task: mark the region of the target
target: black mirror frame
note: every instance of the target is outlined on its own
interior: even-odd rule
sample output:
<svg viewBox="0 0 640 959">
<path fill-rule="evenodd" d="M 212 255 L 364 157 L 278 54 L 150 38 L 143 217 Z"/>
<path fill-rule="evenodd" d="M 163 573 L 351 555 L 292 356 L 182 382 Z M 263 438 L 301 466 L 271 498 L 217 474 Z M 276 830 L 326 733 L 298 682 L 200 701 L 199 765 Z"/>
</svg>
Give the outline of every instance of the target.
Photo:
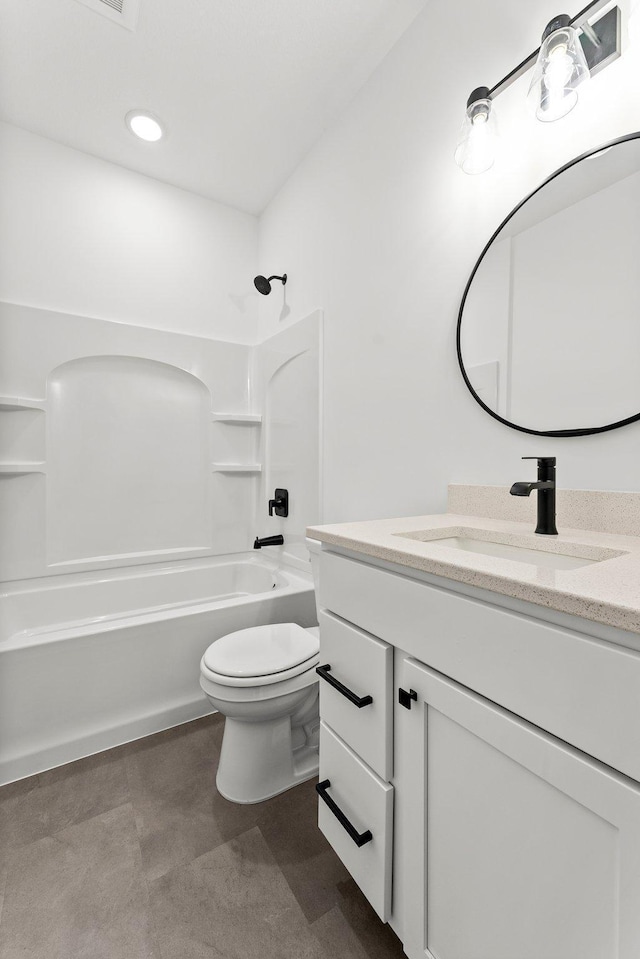
<svg viewBox="0 0 640 959">
<path fill-rule="evenodd" d="M 584 153 L 570 161 L 554 172 L 520 202 L 499 225 L 485 246 L 472 271 L 464 291 L 458 315 L 456 335 L 456 343 L 458 362 L 465 384 L 476 401 L 491 417 L 508 427 L 527 434 L 556 437 L 586 436 L 605 432 L 625 426 L 640 420 L 640 413 L 607 425 L 591 428 L 559 430 L 537 430 L 517 425 L 504 418 L 487 406 L 474 390 L 464 367 L 461 348 L 461 332 L 463 311 L 472 282 L 487 252 L 504 227 L 527 202 L 554 179 L 581 161 L 621 143 L 640 138 L 640 130 L 612 140 Z"/>
</svg>

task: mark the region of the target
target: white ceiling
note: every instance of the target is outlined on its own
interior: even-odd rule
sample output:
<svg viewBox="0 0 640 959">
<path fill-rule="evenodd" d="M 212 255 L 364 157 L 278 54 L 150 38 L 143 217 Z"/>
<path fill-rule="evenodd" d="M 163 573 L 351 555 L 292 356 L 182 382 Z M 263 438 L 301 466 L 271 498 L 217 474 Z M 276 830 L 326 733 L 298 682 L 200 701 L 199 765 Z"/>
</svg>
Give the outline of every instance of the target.
<svg viewBox="0 0 640 959">
<path fill-rule="evenodd" d="M 0 0 L 3 27 L 0 36 L 0 117 L 6 121 L 91 154 L 252 213 L 260 212 L 328 125 L 346 105 L 428 0 L 141 0 L 137 29 L 131 31 L 83 5 L 81 0 Z M 169 135 L 156 145 L 136 140 L 124 125 L 125 114 L 134 107 L 145 108 L 162 118 Z"/>
</svg>

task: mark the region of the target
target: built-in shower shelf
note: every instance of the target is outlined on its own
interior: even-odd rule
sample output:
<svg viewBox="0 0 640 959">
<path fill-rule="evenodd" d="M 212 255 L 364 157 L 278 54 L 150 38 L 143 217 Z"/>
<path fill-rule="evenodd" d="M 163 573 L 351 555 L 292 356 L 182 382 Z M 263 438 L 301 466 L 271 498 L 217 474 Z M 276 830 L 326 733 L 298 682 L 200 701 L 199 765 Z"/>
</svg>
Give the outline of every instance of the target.
<svg viewBox="0 0 640 959">
<path fill-rule="evenodd" d="M 261 424 L 262 420 L 261 414 L 243 413 L 238 413 L 212 412 L 212 421 L 239 425 L 246 424 Z"/>
<path fill-rule="evenodd" d="M 210 466 L 213 472 L 232 473 L 260 473 L 263 467 L 259 464 L 254 463 L 246 464 L 230 464 L 214 463 Z"/>
<path fill-rule="evenodd" d="M 0 395 L 0 411 L 14 411 L 29 410 L 33 409 L 38 410 L 46 410 L 46 400 L 26 397 L 21 397 Z"/>
<path fill-rule="evenodd" d="M 41 462 L 31 463 L 15 462 L 13 463 L 6 463 L 0 464 L 0 476 L 19 476 L 36 473 L 44 474 L 46 471 L 45 463 Z"/>
</svg>

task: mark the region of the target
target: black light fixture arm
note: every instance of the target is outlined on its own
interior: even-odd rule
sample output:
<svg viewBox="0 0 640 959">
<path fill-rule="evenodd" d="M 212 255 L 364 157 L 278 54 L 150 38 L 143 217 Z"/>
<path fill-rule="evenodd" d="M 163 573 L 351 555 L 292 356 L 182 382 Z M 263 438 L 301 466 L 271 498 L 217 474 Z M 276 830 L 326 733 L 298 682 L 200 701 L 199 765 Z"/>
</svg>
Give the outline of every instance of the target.
<svg viewBox="0 0 640 959">
<path fill-rule="evenodd" d="M 489 97 L 494 98 L 503 92 L 532 67 L 536 61 L 540 50 L 540 45 L 511 71 L 489 90 Z M 582 29 L 588 37 L 592 43 L 599 44 L 599 40 L 594 30 L 588 25 L 587 20 L 608 4 L 611 0 L 593 0 L 570 20 L 567 25 Z M 554 18 L 553 23 L 560 18 Z"/>
</svg>

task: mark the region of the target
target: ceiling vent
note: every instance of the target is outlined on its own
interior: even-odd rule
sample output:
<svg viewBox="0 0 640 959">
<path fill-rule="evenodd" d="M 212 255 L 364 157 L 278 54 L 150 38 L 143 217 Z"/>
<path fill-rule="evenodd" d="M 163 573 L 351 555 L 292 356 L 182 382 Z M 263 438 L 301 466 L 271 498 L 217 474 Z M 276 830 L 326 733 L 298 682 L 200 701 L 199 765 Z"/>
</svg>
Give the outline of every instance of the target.
<svg viewBox="0 0 640 959">
<path fill-rule="evenodd" d="M 140 2 L 140 0 L 76 0 L 81 4 L 130 30 L 135 30 Z"/>
</svg>

